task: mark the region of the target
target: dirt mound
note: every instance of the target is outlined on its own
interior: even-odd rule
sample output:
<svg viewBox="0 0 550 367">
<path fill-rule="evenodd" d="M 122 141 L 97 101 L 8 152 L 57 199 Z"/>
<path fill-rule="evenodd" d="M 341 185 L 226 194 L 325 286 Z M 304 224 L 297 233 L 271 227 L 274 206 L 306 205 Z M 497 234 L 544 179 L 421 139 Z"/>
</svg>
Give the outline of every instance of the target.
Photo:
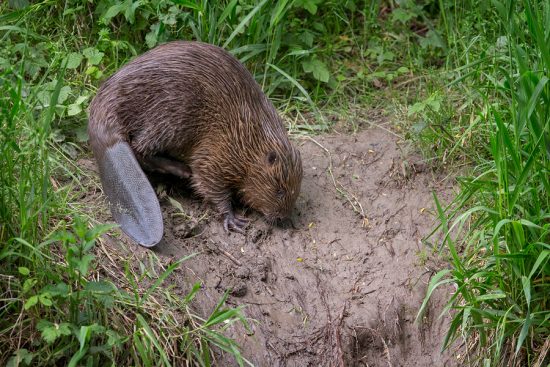
<svg viewBox="0 0 550 367">
<path fill-rule="evenodd" d="M 196 252 L 201 253 L 186 263 L 177 283 L 189 287 L 198 280 L 204 285 L 197 302 L 199 312 L 209 313 L 225 290 L 232 289 L 229 304 L 246 305 L 245 315 L 253 320 L 251 333 L 239 328 L 232 336 L 242 345 L 244 356 L 256 366 L 450 366 L 450 357 L 440 354 L 440 347 L 447 320 L 438 318 L 444 299 L 436 294 L 421 324 L 413 323 L 433 268 L 427 266 L 431 261 L 421 240 L 433 227 L 432 190 L 444 196 L 449 190 L 411 156 L 403 152 L 396 138 L 384 130 L 372 128 L 353 135 L 332 135 L 299 141 L 305 171 L 302 189 L 292 220 L 282 226 L 270 229 L 256 213 L 248 213 L 251 223 L 246 235 L 224 233 L 220 220 L 204 204 L 181 189 L 169 188 L 170 198 L 162 199 L 165 221 L 165 238 L 155 249 L 160 255 L 178 258 Z M 234 362 L 223 360 L 219 365 L 229 365 Z"/>
<path fill-rule="evenodd" d="M 154 250 L 168 262 L 195 252 L 199 254 L 182 264 L 183 269 L 170 275 L 175 289 L 185 295 L 198 280 L 203 286 L 193 305 L 198 314 L 208 315 L 224 292 L 230 288 L 229 305 L 245 305 L 244 312 L 252 321 L 250 332 L 239 326 L 232 329 L 233 336 L 243 348 L 243 355 L 256 366 L 455 366 L 450 355 L 441 355 L 440 346 L 449 320 L 438 317 L 450 289 L 437 291 L 419 325 L 413 322 L 425 294 L 428 280 L 438 267 L 427 246 L 420 241 L 433 227 L 433 190 L 444 200 L 449 198 L 450 186 L 433 173 L 392 134 L 379 128 L 372 128 L 353 135 L 331 135 L 299 140 L 304 168 L 302 189 L 291 220 L 281 226 L 270 228 L 257 213 L 246 213 L 251 222 L 245 235 L 224 232 L 221 221 L 210 208 L 184 188 L 180 181 L 167 177 L 151 177 L 160 192 L 165 221 L 165 237 Z M 95 217 L 110 218 L 97 190 L 89 190 L 81 197 Z M 147 258 L 149 250 L 137 246 L 122 235 L 127 250 L 134 259 Z M 88 174 L 96 170 L 91 160 L 80 160 L 79 164 Z M 216 365 L 230 366 L 236 363 L 228 356 L 221 356 Z M 106 244 L 114 251 L 122 250 L 110 239 Z"/>
</svg>

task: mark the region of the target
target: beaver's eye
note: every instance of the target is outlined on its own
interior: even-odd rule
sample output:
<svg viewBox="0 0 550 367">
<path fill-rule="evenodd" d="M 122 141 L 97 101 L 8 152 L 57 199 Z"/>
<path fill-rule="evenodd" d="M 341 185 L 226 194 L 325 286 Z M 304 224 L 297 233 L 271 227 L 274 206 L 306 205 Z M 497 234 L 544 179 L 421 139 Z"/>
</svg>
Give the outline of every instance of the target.
<svg viewBox="0 0 550 367">
<path fill-rule="evenodd" d="M 278 199 L 282 199 L 283 198 L 285 194 L 285 190 L 283 189 L 278 189 L 276 193 L 276 196 Z"/>
<path fill-rule="evenodd" d="M 269 165 L 273 165 L 275 162 L 277 158 L 277 156 L 276 152 L 272 151 L 270 151 L 267 155 L 267 161 Z"/>
</svg>

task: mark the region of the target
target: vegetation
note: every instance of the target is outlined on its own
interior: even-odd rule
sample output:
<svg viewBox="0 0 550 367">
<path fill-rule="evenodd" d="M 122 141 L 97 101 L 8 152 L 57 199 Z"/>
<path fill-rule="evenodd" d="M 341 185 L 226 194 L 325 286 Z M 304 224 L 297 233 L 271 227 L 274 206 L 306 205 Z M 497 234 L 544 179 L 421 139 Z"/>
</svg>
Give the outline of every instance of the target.
<svg viewBox="0 0 550 367">
<path fill-rule="evenodd" d="M 483 147 L 475 146 L 474 169 L 471 175 L 460 179 L 461 193 L 445 211 L 438 205 L 442 227 L 446 233 L 443 244 L 451 256 L 451 268 L 439 272 L 432 280 L 430 290 L 441 284 L 451 282 L 458 288 L 447 306 L 455 310 L 445 345 L 449 345 L 456 337 L 463 336 L 468 342 L 468 348 L 475 349 L 482 358 L 483 365 L 543 365 L 548 348 L 550 331 L 550 268 L 549 264 L 550 202 L 550 87 L 548 80 L 550 65 L 550 38 L 546 25 L 550 20 L 550 4 L 527 1 L 494 2 L 490 17 L 499 21 L 495 28 L 501 32 L 491 47 L 477 55 L 461 68 L 463 73 L 452 84 L 472 83 L 471 93 L 480 100 L 480 106 L 465 106 L 473 111 L 468 125 L 462 124 L 460 134 L 447 145 L 449 151 L 456 151 L 471 135 L 478 134 L 483 138 Z M 472 52 L 469 44 L 464 53 Z"/>
<path fill-rule="evenodd" d="M 0 346 L 0 361 L 13 365 L 69 364 L 166 365 L 188 362 L 208 366 L 214 356 L 210 348 L 213 344 L 244 362 L 235 343 L 223 336 L 223 328 L 243 320 L 238 309 L 224 308 L 222 299 L 208 320 L 199 320 L 188 307 L 199 288 L 198 284 L 183 298 L 162 283 L 184 259 L 166 267 L 153 256 L 151 262 L 137 267 L 120 257 L 114 275 L 99 260 L 102 234 L 110 228 L 96 223 L 77 202 L 85 175 L 72 162 L 85 152 L 86 108 L 100 81 L 137 54 L 172 39 L 194 39 L 223 46 L 245 63 L 265 90 L 289 119 L 291 131 L 310 134 L 331 128 L 329 115 L 355 117 L 361 109 L 379 109 L 394 118 L 396 131 L 419 144 L 430 163 L 452 170 L 469 166 L 466 176 L 459 179 L 461 192 L 449 206 L 442 206 L 435 195 L 444 236 L 439 249 L 450 265 L 433 277 L 428 293 L 441 284 L 452 283 L 457 289 L 447 304 L 453 318 L 444 345 L 448 347 L 459 338 L 465 339 L 470 363 L 487 365 L 541 365 L 550 346 L 549 282 L 550 181 L 550 4 L 539 0 L 495 0 L 491 2 L 424 0 L 277 0 L 136 0 L 44 1 L 12 0 L 0 3 L 0 269 Z"/>
</svg>

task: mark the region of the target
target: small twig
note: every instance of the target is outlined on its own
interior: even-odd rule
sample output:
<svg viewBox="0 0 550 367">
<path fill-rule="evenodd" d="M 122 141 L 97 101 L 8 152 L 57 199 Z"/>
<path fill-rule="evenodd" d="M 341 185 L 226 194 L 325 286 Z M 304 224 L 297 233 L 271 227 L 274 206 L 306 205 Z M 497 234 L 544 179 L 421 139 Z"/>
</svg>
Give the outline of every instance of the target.
<svg viewBox="0 0 550 367">
<path fill-rule="evenodd" d="M 105 241 L 104 238 L 100 237 L 99 236 L 98 241 L 100 244 L 101 248 L 104 253 L 109 259 L 113 265 L 114 266 L 116 267 L 117 265 L 114 261 L 105 247 L 104 244 Z"/>
<path fill-rule="evenodd" d="M 215 253 L 220 253 L 227 257 L 229 259 L 234 263 L 239 266 L 242 266 L 242 263 L 231 254 L 228 252 L 216 246 L 212 243 L 213 244 L 209 244 L 207 243 L 206 245 L 208 248 L 209 249 Z M 227 244 L 222 242 L 222 244 L 227 245 Z"/>
</svg>

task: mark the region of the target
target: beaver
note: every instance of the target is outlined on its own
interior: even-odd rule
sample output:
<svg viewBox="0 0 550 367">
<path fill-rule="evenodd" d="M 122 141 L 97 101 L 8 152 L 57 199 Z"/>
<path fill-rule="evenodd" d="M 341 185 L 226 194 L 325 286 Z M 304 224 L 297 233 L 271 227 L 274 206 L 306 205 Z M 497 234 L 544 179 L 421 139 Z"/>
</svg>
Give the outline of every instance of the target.
<svg viewBox="0 0 550 367">
<path fill-rule="evenodd" d="M 168 173 L 187 180 L 196 193 L 214 206 L 224 219 L 223 226 L 226 231 L 243 232 L 248 221 L 235 213 L 233 204 L 235 200 L 263 214 L 270 223 L 288 216 L 299 194 L 303 173 L 300 152 L 290 141 L 280 116 L 251 74 L 234 56 L 219 47 L 199 42 L 175 41 L 157 47 L 134 59 L 105 81 L 90 104 L 88 130 L 89 142 L 97 162 L 101 181 L 114 219 L 128 235 L 141 245 L 148 247 L 156 245 L 163 237 L 163 222 L 158 199 L 144 171 Z"/>
</svg>

